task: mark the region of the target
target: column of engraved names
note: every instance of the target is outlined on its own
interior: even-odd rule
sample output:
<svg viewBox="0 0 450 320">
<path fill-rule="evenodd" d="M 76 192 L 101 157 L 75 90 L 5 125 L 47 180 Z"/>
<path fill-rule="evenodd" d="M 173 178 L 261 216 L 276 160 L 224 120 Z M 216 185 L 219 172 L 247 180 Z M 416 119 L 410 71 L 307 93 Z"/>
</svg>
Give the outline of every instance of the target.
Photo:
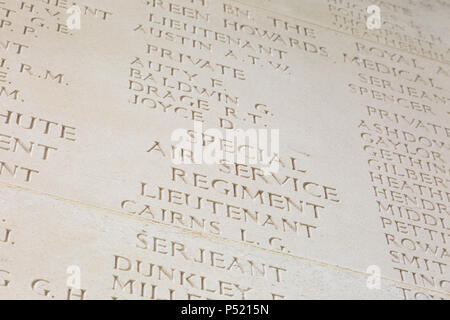
<svg viewBox="0 0 450 320">
<path fill-rule="evenodd" d="M 234 129 L 249 123 L 256 127 L 269 128 L 276 121 L 274 107 L 264 102 L 264 95 L 252 102 L 245 93 L 230 93 L 254 80 L 254 74 L 262 69 L 270 76 L 284 78 L 292 69 L 275 67 L 275 58 L 282 61 L 288 56 L 297 57 L 303 54 L 327 59 L 327 49 L 316 37 L 314 28 L 297 24 L 261 11 L 223 4 L 194 1 L 147 1 L 146 23 L 138 22 L 133 31 L 145 38 L 144 55 L 131 58 L 128 88 L 131 92 L 129 102 L 132 108 L 146 115 L 150 113 L 164 119 L 172 117 L 214 125 L 222 129 Z M 296 247 L 297 238 L 309 240 L 319 228 L 318 222 L 325 213 L 326 207 L 335 205 L 340 202 L 337 190 L 325 182 L 317 181 L 308 167 L 313 161 L 306 156 L 275 154 L 269 163 L 277 162 L 281 172 L 267 175 L 259 166 L 236 162 L 207 166 L 209 173 L 191 165 L 172 165 L 166 170 L 170 183 L 158 184 L 142 180 L 137 187 L 137 198 L 128 196 L 121 203 L 121 209 L 130 214 L 189 229 L 293 254 L 301 254 Z M 235 155 L 240 148 L 254 148 L 246 142 L 239 146 L 233 141 L 204 133 L 199 137 L 190 130 L 193 139 L 204 147 L 218 144 L 224 154 Z M 173 162 L 176 146 L 162 137 L 157 139 L 145 150 L 148 158 L 157 161 Z M 182 156 L 193 163 L 192 150 L 182 150 Z M 178 44 L 176 51 L 170 46 L 174 43 Z M 216 9 L 212 20 L 212 9 Z"/>
<path fill-rule="evenodd" d="M 76 142 L 76 128 L 58 117 L 42 114 L 37 110 L 29 111 L 30 105 L 34 104 L 32 86 L 40 86 L 40 82 L 46 83 L 46 90 L 66 90 L 70 85 L 69 77 L 62 72 L 57 71 L 57 66 L 51 69 L 44 67 L 44 60 L 38 61 L 35 57 L 41 55 L 42 36 L 49 36 L 56 41 L 66 41 L 73 35 L 73 31 L 69 30 L 66 24 L 67 15 L 66 11 L 70 6 L 77 3 L 62 1 L 0 1 L 0 29 L 2 33 L 0 40 L 0 48 L 2 52 L 0 59 L 0 122 L 3 128 L 0 134 L 0 151 L 4 158 L 9 152 L 8 159 L 18 159 L 13 161 L 0 161 L 0 176 L 16 179 L 21 182 L 29 182 L 34 177 L 40 174 L 37 161 L 50 161 L 59 148 L 57 140 Z M 94 7 L 80 4 L 82 11 L 82 18 L 87 22 L 89 18 L 105 21 L 110 17 L 111 13 Z M 27 161 L 27 157 L 36 159 L 34 162 Z M 27 88 L 20 87 L 25 81 Z"/>
<path fill-rule="evenodd" d="M 355 67 L 358 71 L 356 83 L 349 83 L 348 87 L 353 94 L 366 97 L 365 108 L 366 118 L 361 120 L 358 126 L 364 150 L 368 157 L 369 173 L 386 245 L 396 279 L 409 285 L 444 293 L 441 295 L 406 286 L 398 286 L 405 299 L 436 298 L 443 298 L 450 288 L 448 264 L 450 257 L 448 250 L 449 232 L 450 194 L 449 189 L 450 129 L 446 124 L 449 99 L 446 95 L 449 74 L 446 66 L 359 42 L 354 42 L 357 54 L 343 53 L 344 62 Z"/>
<path fill-rule="evenodd" d="M 5 0 L 0 2 L 0 178 L 15 184 L 42 183 L 50 172 L 43 168 L 48 168 L 44 164 L 51 161 L 58 165 L 55 159 L 58 152 L 64 148 L 70 149 L 77 142 L 78 136 L 77 128 L 61 114 L 51 114 L 47 111 L 41 110 L 37 99 L 53 96 L 54 92 L 63 92 L 70 90 L 72 83 L 70 75 L 63 71 L 67 67 L 54 62 L 46 52 L 47 42 L 50 38 L 54 44 L 61 42 L 68 44 L 74 33 L 66 26 L 66 10 L 73 5 L 79 5 L 82 19 L 87 23 L 95 21 L 104 22 L 109 20 L 111 13 L 90 4 L 86 5 L 79 2 L 61 0 L 55 1 L 39 1 L 33 0 L 25 1 Z M 11 249 L 3 251 L 6 255 L 0 257 L 0 287 L 12 292 L 22 284 L 15 279 L 22 279 L 25 275 L 17 275 L 17 271 L 12 267 L 18 260 L 20 253 L 17 248 L 24 243 L 17 243 L 16 230 L 20 230 L 27 221 L 25 216 L 20 224 L 13 224 L 0 213 L 0 248 Z M 32 274 L 27 288 L 34 291 L 45 282 L 39 275 Z M 77 295 L 77 290 L 66 288 L 65 296 L 70 299 L 72 295 Z M 17 255 L 9 253 L 17 251 Z M 52 104 L 53 100 L 46 103 Z"/>
<path fill-rule="evenodd" d="M 424 25 L 431 22 L 427 19 L 422 19 L 417 14 L 424 11 L 432 15 L 449 10 L 449 4 L 443 1 L 428 2 L 422 1 L 406 1 L 402 3 L 395 1 L 373 1 L 367 0 L 363 1 L 345 0 L 325 0 L 329 12 L 332 25 L 338 30 L 352 35 L 361 38 L 375 42 L 381 45 L 399 49 L 421 56 L 448 63 L 450 60 L 450 52 L 447 44 L 442 36 L 429 31 Z M 367 25 L 368 15 L 367 8 L 372 5 L 376 5 L 380 8 L 381 26 L 379 29 L 368 30 Z M 444 24 L 448 22 L 441 22 Z"/>
<path fill-rule="evenodd" d="M 248 72 L 236 58 L 237 51 L 226 50 L 221 57 L 211 54 L 227 35 L 221 34 L 220 38 L 211 39 L 208 34 L 211 21 L 218 16 L 217 10 L 209 12 L 210 7 L 206 1 L 148 1 L 145 9 L 147 21 L 138 22 L 132 30 L 146 42 L 142 55 L 133 57 L 130 61 L 128 88 L 130 92 L 129 105 L 138 112 L 161 119 L 184 119 L 191 128 L 194 121 L 222 129 L 233 129 L 241 123 L 266 124 L 274 116 L 269 105 L 251 102 L 252 107 L 246 110 L 246 103 L 236 90 L 228 85 L 231 80 L 240 88 L 248 79 Z M 192 246 L 187 240 L 176 242 L 161 235 L 155 236 L 144 231 L 136 235 L 137 247 L 143 250 L 139 258 L 128 255 L 114 255 L 113 299 L 131 296 L 147 299 L 249 299 L 258 294 L 254 285 L 260 281 L 271 284 L 272 290 L 260 294 L 272 299 L 286 298 L 287 294 L 277 288 L 289 270 L 275 264 L 238 254 L 232 256 L 206 244 Z M 244 229 L 240 229 L 244 220 L 251 219 L 255 226 L 263 222 L 258 212 L 240 211 L 240 206 L 224 203 L 221 198 L 227 193 L 221 173 L 220 178 L 209 180 L 209 188 L 205 184 L 210 177 L 202 172 L 190 172 L 193 165 L 170 166 L 166 172 L 170 181 L 160 185 L 146 180 L 139 183 L 137 196 L 121 201 L 121 209 L 130 214 L 166 224 L 211 235 L 239 240 L 247 236 Z M 155 138 L 145 151 L 147 158 L 153 162 L 173 162 L 176 146 L 169 141 L 167 136 Z M 233 142 L 210 135 L 204 131 L 198 136 L 190 130 L 190 135 L 204 146 L 219 142 L 223 153 L 236 153 Z M 163 257 L 169 255 L 168 263 L 156 264 L 143 258 L 149 254 Z M 192 150 L 181 149 L 182 159 L 195 164 Z M 236 275 L 253 279 L 251 285 L 230 279 Z M 214 196 L 204 190 L 217 190 L 221 183 L 223 189 Z M 189 28 L 196 33 L 204 29 L 203 36 L 189 34 L 185 28 Z M 183 257 L 183 268 L 176 261 L 176 257 Z M 208 267 L 208 272 L 201 271 L 203 267 Z"/>
</svg>

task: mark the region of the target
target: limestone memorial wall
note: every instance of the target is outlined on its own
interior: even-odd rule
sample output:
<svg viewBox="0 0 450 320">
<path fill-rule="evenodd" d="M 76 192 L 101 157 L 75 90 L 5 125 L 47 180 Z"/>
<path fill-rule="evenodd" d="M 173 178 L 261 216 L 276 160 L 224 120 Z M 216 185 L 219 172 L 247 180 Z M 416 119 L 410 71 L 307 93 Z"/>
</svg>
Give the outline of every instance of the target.
<svg viewBox="0 0 450 320">
<path fill-rule="evenodd" d="M 0 299 L 86 300 L 233 299 L 241 300 L 366 299 L 446 300 L 450 298 L 450 1 L 443 0 L 173 0 L 0 0 Z"/>
</svg>

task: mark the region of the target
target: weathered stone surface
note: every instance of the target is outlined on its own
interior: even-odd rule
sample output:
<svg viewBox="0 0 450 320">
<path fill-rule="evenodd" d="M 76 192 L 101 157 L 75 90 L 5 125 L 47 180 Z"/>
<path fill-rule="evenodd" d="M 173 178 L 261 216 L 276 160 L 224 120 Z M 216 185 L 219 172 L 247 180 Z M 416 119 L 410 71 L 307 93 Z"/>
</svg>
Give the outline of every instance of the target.
<svg viewBox="0 0 450 320">
<path fill-rule="evenodd" d="M 67 19 L 74 15 L 65 11 L 71 4 L 55 1 L 30 1 L 26 3 L 4 0 L 0 2 L 0 178 L 1 197 L 0 222 L 0 298 L 55 299 L 390 299 L 446 299 L 450 298 L 449 247 L 450 74 L 448 2 L 422 3 L 418 1 L 204 1 L 200 0 L 79 2 L 81 29 L 69 29 Z M 279 139 L 270 140 L 275 150 L 268 173 L 266 163 L 234 158 L 232 163 L 185 163 L 196 152 L 185 150 L 183 164 L 174 159 L 180 143 L 175 134 L 187 129 L 192 136 L 201 124 L 203 143 L 212 148 L 214 129 L 223 135 L 216 145 L 225 156 L 232 155 L 232 144 L 226 133 L 257 129 L 259 142 L 278 129 Z M 367 7 L 373 3 L 381 8 L 381 29 L 366 29 Z M 263 147 L 249 141 L 240 143 L 249 150 Z"/>
</svg>

